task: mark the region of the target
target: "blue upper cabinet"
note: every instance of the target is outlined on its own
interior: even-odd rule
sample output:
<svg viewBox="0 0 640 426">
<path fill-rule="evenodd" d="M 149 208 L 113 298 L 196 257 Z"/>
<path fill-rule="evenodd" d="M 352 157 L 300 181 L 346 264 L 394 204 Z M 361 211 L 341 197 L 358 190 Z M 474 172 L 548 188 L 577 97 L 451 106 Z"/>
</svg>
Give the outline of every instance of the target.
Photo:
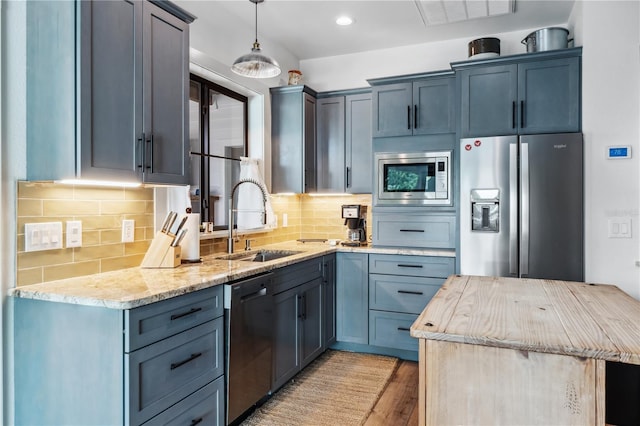
<svg viewBox="0 0 640 426">
<path fill-rule="evenodd" d="M 34 2 L 29 5 L 27 30 L 28 62 L 40 65 L 28 74 L 28 111 L 30 131 L 27 138 L 27 177 L 31 180 L 50 180 L 70 178 L 173 184 L 187 184 L 189 179 L 188 124 L 189 41 L 188 24 L 195 18 L 168 2 L 124 1 Z M 54 105 L 42 108 L 42 101 L 52 91 L 56 92 L 55 107 L 66 113 L 63 117 L 47 113 Z M 51 15 L 65 19 L 51 19 Z"/>
<path fill-rule="evenodd" d="M 347 91 L 319 93 L 317 101 L 317 133 L 316 150 L 317 192 L 324 192 L 371 193 L 372 179 L 371 171 L 372 157 L 371 114 L 371 91 L 367 89 L 355 89 Z"/>
<path fill-rule="evenodd" d="M 504 58 L 480 61 L 470 61 L 452 64 L 457 73 L 461 96 L 460 103 L 461 137 L 568 132 L 577 132 L 581 130 L 581 65 L 580 61 L 581 47 L 534 54 L 516 55 Z"/>
<path fill-rule="evenodd" d="M 431 134 L 455 133 L 455 107 L 454 98 L 455 80 L 451 71 L 444 71 L 426 74 L 368 80 L 372 87 L 373 104 L 372 113 L 373 137 L 405 136 Z"/>
<path fill-rule="evenodd" d="M 271 193 L 304 193 L 316 191 L 316 92 L 307 86 L 297 85 L 270 88 L 271 102 L 272 183 Z"/>
</svg>

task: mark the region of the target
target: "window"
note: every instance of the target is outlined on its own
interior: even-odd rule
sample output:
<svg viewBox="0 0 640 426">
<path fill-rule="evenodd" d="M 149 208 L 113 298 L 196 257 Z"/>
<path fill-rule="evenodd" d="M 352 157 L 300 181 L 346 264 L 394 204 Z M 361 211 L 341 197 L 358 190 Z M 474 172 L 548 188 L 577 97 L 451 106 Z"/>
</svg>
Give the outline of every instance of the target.
<svg viewBox="0 0 640 426">
<path fill-rule="evenodd" d="M 190 122 L 189 127 L 191 152 L 206 154 L 207 156 L 191 155 L 191 197 L 193 213 L 201 213 L 202 221 L 214 223 L 214 230 L 228 229 L 228 204 L 232 187 L 238 180 L 240 167 L 239 158 L 247 155 L 247 130 L 248 98 L 233 91 L 191 73 L 190 82 L 190 100 L 189 104 Z"/>
</svg>

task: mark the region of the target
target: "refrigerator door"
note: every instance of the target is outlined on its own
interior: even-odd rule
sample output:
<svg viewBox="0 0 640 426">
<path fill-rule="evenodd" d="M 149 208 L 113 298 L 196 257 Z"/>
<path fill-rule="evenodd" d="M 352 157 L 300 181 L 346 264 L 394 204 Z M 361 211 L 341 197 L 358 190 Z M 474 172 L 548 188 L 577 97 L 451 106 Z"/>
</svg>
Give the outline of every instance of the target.
<svg viewBox="0 0 640 426">
<path fill-rule="evenodd" d="M 460 149 L 460 270 L 462 274 L 492 276 L 517 276 L 518 261 L 517 226 L 517 156 L 518 140 L 516 136 L 477 138 L 462 139 Z"/>
<path fill-rule="evenodd" d="M 578 281 L 584 281 L 584 249 L 583 172 L 583 151 L 582 134 L 570 133 L 566 134 L 534 135 L 521 137 L 521 189 L 520 218 L 521 222 L 520 241 L 520 275 L 524 277 Z"/>
</svg>

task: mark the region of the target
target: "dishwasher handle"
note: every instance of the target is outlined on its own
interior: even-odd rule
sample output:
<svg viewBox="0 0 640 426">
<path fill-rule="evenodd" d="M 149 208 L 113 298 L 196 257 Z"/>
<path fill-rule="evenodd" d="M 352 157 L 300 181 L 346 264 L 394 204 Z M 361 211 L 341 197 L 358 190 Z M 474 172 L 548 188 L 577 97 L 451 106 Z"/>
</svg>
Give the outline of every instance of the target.
<svg viewBox="0 0 640 426">
<path fill-rule="evenodd" d="M 241 296 L 240 301 L 242 303 L 247 302 L 254 299 L 268 295 L 267 294 L 267 288 L 265 287 L 257 291 Z"/>
</svg>

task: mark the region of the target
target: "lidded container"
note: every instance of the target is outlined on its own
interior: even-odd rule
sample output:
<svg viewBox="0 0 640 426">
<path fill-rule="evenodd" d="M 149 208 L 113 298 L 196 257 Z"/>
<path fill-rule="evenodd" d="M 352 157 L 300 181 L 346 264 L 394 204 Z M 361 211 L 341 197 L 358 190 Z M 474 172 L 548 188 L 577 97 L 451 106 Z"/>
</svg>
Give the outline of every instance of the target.
<svg viewBox="0 0 640 426">
<path fill-rule="evenodd" d="M 568 47 L 568 43 L 574 39 L 568 39 L 569 32 L 567 29 L 559 27 L 550 27 L 546 28 L 540 29 L 531 33 L 520 42 L 526 45 L 527 49 L 527 53 L 547 51 L 550 50 L 564 49 Z"/>
<path fill-rule="evenodd" d="M 493 57 L 500 56 L 500 39 L 491 37 L 486 37 L 473 40 L 468 45 L 468 54 L 469 58 L 477 59 L 487 57 Z"/>
</svg>

